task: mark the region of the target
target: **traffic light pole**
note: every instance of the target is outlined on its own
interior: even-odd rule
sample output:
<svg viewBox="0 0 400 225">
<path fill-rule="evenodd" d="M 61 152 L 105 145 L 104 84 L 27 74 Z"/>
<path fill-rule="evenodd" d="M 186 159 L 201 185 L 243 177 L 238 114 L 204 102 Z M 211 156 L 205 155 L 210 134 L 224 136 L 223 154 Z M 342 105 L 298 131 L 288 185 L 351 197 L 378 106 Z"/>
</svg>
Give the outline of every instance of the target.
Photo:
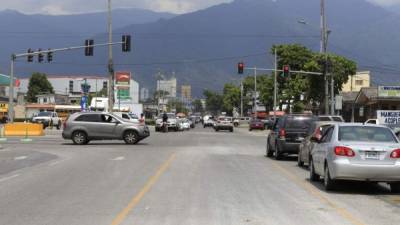
<svg viewBox="0 0 400 225">
<path fill-rule="evenodd" d="M 277 100 L 277 91 L 278 93 L 277 86 L 277 65 L 278 67 L 277 62 L 277 50 L 275 47 L 274 56 L 274 62 L 275 66 L 274 77 L 274 100 L 273 105 L 274 119 L 274 123 L 276 120 L 276 116 Z"/>
<path fill-rule="evenodd" d="M 78 46 L 62 48 L 48 50 L 31 52 L 30 53 L 12 54 L 11 57 L 10 79 L 9 88 L 9 116 L 8 114 L 10 123 L 14 122 L 14 107 L 13 103 L 14 99 L 14 72 L 16 59 L 29 56 L 35 56 L 40 54 L 44 54 L 56 52 L 75 50 L 79 49 L 83 49 L 89 47 L 110 46 L 118 44 L 122 44 L 125 42 L 111 42 L 107 43 L 97 44 L 86 46 Z"/>
<path fill-rule="evenodd" d="M 108 110 L 109 112 L 113 112 L 114 100 L 114 72 L 113 63 L 112 46 L 109 46 L 109 54 L 108 65 L 109 79 L 108 100 Z M 109 38 L 109 42 L 112 43 L 112 15 L 111 0 L 108 0 L 108 28 Z"/>
<path fill-rule="evenodd" d="M 254 86 L 255 84 L 254 91 L 254 115 L 256 119 L 257 117 L 257 68 L 255 68 L 254 71 Z"/>
</svg>

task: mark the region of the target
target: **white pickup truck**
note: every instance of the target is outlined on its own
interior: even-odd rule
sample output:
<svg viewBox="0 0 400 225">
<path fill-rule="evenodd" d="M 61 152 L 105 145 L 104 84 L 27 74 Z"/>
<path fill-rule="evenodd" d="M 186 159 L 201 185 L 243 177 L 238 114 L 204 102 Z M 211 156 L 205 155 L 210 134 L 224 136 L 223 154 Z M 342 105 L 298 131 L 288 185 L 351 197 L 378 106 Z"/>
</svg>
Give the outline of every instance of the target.
<svg viewBox="0 0 400 225">
<path fill-rule="evenodd" d="M 40 112 L 32 118 L 32 123 L 38 123 L 43 124 L 43 128 L 45 129 L 47 127 L 55 127 L 59 130 L 60 129 L 62 125 L 62 121 L 61 120 L 56 112 L 42 111 L 44 112 Z"/>
</svg>

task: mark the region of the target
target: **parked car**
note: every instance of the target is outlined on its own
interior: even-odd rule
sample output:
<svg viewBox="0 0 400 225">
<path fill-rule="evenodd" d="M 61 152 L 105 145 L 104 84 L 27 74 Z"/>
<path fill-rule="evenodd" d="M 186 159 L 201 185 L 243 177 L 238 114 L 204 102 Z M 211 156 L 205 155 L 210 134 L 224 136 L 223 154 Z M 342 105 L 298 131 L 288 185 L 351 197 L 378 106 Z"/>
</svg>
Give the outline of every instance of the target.
<svg viewBox="0 0 400 225">
<path fill-rule="evenodd" d="M 135 144 L 151 135 L 147 126 L 131 122 L 123 119 L 113 114 L 101 112 L 93 112 L 87 113 L 76 113 L 70 116 L 64 123 L 64 129 L 61 136 L 65 139 L 71 139 L 74 144 L 82 145 L 87 144 L 92 140 L 124 140 L 126 144 Z"/>
<path fill-rule="evenodd" d="M 399 141 L 392 130 L 388 127 L 377 125 L 366 125 L 354 123 L 341 123 L 330 126 L 320 139 L 312 138 L 316 143 L 311 153 L 310 166 L 310 181 L 318 181 L 322 175 L 326 190 L 331 190 L 335 188 L 338 180 L 350 180 L 374 182 L 387 182 L 390 186 L 392 192 L 400 193 L 400 146 Z"/>
<path fill-rule="evenodd" d="M 38 123 L 43 124 L 43 128 L 45 129 L 46 127 L 53 126 L 57 128 L 58 130 L 61 128 L 62 124 L 61 118 L 59 118 L 57 112 L 43 111 L 41 112 L 40 112 L 32 118 L 32 123 Z"/>
<path fill-rule="evenodd" d="M 255 118 L 254 118 L 250 120 L 249 125 L 249 131 L 256 130 L 256 129 L 259 130 L 265 130 L 265 125 L 263 121 L 259 119 Z"/>
<path fill-rule="evenodd" d="M 321 137 L 329 127 L 336 123 L 337 122 L 329 121 L 316 121 L 311 124 L 309 131 L 308 129 L 306 138 L 303 140 L 299 146 L 298 161 L 298 166 L 302 167 L 305 164 L 309 165 L 309 158 L 310 160 L 311 151 L 315 143 L 315 142 L 311 141 L 312 138 L 315 138 L 320 139 Z"/>
<path fill-rule="evenodd" d="M 318 118 L 319 121 L 332 121 L 341 122 L 345 122 L 342 116 L 334 115 L 319 115 Z"/>
<path fill-rule="evenodd" d="M 317 121 L 317 117 L 310 114 L 289 114 L 277 119 L 271 131 L 267 137 L 266 154 L 268 157 L 275 156 L 275 159 L 280 160 L 284 154 L 298 154 L 300 144 L 304 139 L 307 135 L 307 132 L 313 121 Z"/>
<path fill-rule="evenodd" d="M 177 119 L 174 113 L 167 113 L 168 118 L 167 123 L 168 129 L 171 130 L 177 131 L 179 130 L 178 123 Z M 156 120 L 156 122 L 155 131 L 157 132 L 161 131 L 162 127 L 163 119 L 163 114 L 161 113 Z"/>
<path fill-rule="evenodd" d="M 214 126 L 215 131 L 217 132 L 221 130 L 230 130 L 228 131 L 233 132 L 234 128 L 233 127 L 233 122 L 231 117 L 226 117 L 222 116 L 218 118 Z"/>
</svg>

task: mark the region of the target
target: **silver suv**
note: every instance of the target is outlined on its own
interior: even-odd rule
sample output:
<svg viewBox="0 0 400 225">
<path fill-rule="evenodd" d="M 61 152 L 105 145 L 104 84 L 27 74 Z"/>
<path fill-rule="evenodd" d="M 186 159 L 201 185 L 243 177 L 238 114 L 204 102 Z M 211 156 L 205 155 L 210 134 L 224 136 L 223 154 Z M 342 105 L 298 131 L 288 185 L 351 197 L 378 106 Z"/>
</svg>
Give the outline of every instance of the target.
<svg viewBox="0 0 400 225">
<path fill-rule="evenodd" d="M 135 144 L 151 135 L 146 125 L 142 125 L 124 120 L 116 115 L 102 112 L 84 112 L 82 113 L 76 113 L 72 115 L 65 121 L 62 136 L 65 139 L 71 139 L 76 144 L 82 145 L 87 144 L 92 140 L 124 140 L 126 144 Z"/>
</svg>

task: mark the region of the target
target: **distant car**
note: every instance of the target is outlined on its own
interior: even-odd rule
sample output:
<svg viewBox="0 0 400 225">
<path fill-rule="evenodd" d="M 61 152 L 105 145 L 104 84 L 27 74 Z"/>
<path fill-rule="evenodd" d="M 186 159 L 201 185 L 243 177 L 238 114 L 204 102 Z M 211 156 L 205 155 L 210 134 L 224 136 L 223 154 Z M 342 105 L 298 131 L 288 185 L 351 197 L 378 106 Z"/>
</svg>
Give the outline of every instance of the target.
<svg viewBox="0 0 400 225">
<path fill-rule="evenodd" d="M 178 125 L 178 121 L 174 113 L 167 113 L 168 118 L 167 123 L 168 129 L 171 130 L 178 131 L 179 129 Z M 156 120 L 156 122 L 155 131 L 157 132 L 161 131 L 163 120 L 163 114 L 161 113 Z"/>
<path fill-rule="evenodd" d="M 59 118 L 57 113 L 56 112 L 44 111 L 42 112 L 40 112 L 32 118 L 32 123 L 38 123 L 43 124 L 43 128 L 45 129 L 46 127 L 53 126 L 57 128 L 58 130 L 61 128 L 62 124 L 61 118 Z"/>
<path fill-rule="evenodd" d="M 70 116 L 64 123 L 64 129 L 61 136 L 65 139 L 71 139 L 74 144 L 82 145 L 87 144 L 92 140 L 124 140 L 126 144 L 135 144 L 151 135 L 150 134 L 148 127 L 145 125 L 134 123 L 123 119 L 114 114 L 99 112 L 90 112 L 86 113 L 76 113 Z"/>
<path fill-rule="evenodd" d="M 214 121 L 212 118 L 209 118 L 203 122 L 203 126 L 204 128 L 209 127 L 214 127 L 215 122 Z"/>
<path fill-rule="evenodd" d="M 289 114 L 277 119 L 271 131 L 267 137 L 266 154 L 268 157 L 272 157 L 274 155 L 276 160 L 280 160 L 284 154 L 298 154 L 299 150 L 299 145 L 305 138 L 310 127 L 312 122 L 317 120 L 317 118 L 310 114 Z"/>
<path fill-rule="evenodd" d="M 190 130 L 190 123 L 188 119 L 182 119 L 181 121 L 181 125 L 183 130 Z"/>
<path fill-rule="evenodd" d="M 123 119 L 131 121 L 131 122 L 140 123 L 139 118 L 138 116 L 132 113 L 124 112 L 113 112 L 113 114 L 118 116 L 122 118 Z"/>
<path fill-rule="evenodd" d="M 354 123 L 341 123 L 330 126 L 320 140 L 313 139 L 316 143 L 311 153 L 310 166 L 310 181 L 318 181 L 322 175 L 324 179 L 324 185 L 326 190 L 331 190 L 335 188 L 338 180 L 350 180 L 374 182 L 387 182 L 390 186 L 392 192 L 400 193 L 400 146 L 399 141 L 391 129 L 387 127 L 378 125 L 366 125 Z"/>
<path fill-rule="evenodd" d="M 190 128 L 195 128 L 196 120 L 195 118 L 191 117 L 190 119 L 189 117 Z"/>
<path fill-rule="evenodd" d="M 345 122 L 342 116 L 334 115 L 319 115 L 318 118 L 319 121 L 330 121 L 341 122 Z"/>
<path fill-rule="evenodd" d="M 302 167 L 305 164 L 309 165 L 309 161 L 311 154 L 311 150 L 313 149 L 315 142 L 311 140 L 312 138 L 316 139 L 314 138 L 320 139 L 327 129 L 328 128 L 338 122 L 330 121 L 316 121 L 311 124 L 309 131 L 308 129 L 306 138 L 302 141 L 299 147 L 298 160 L 298 166 Z"/>
<path fill-rule="evenodd" d="M 230 130 L 228 131 L 233 132 L 234 128 L 233 127 L 233 122 L 231 117 L 226 117 L 220 116 L 215 123 L 214 128 L 216 132 L 220 131 L 221 130 Z"/>
<path fill-rule="evenodd" d="M 265 125 L 263 121 L 262 120 L 253 118 L 253 119 L 250 120 L 249 125 L 249 131 L 256 130 L 265 130 Z"/>
</svg>

